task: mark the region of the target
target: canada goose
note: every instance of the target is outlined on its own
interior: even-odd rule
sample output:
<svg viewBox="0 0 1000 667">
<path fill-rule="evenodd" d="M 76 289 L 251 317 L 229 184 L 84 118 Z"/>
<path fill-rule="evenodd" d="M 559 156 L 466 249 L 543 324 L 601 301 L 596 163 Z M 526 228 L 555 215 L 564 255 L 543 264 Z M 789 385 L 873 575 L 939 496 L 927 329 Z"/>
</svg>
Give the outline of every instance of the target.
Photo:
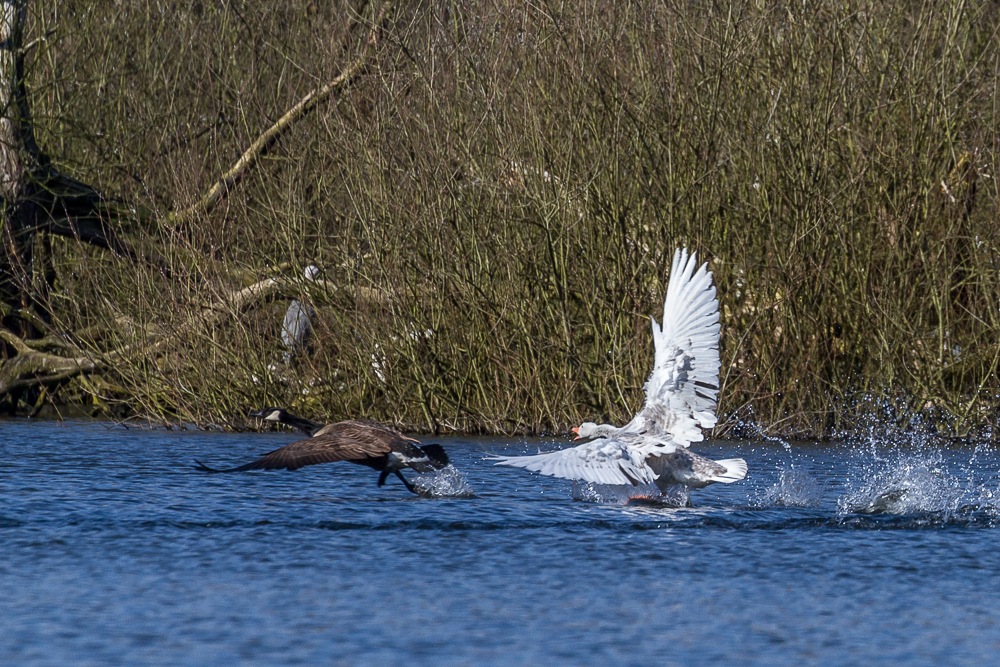
<svg viewBox="0 0 1000 667">
<path fill-rule="evenodd" d="M 275 421 L 298 429 L 311 436 L 265 454 L 255 461 L 229 469 L 214 469 L 196 460 L 199 469 L 210 472 L 230 473 L 250 470 L 295 469 L 310 465 L 330 462 L 345 461 L 366 466 L 381 472 L 377 486 L 383 486 L 389 474 L 395 474 L 411 492 L 417 493 L 416 488 L 399 472 L 404 468 L 411 468 L 420 474 L 447 467 L 449 460 L 444 448 L 437 444 L 421 445 L 419 441 L 404 435 L 393 428 L 365 420 L 350 420 L 324 425 L 293 415 L 280 408 L 270 407 L 248 415 L 270 421 Z"/>
<path fill-rule="evenodd" d="M 305 350 L 307 343 L 312 331 L 312 321 L 315 316 L 315 312 L 311 305 L 295 298 L 290 304 L 283 318 L 281 333 L 281 338 L 286 350 L 284 354 L 284 361 L 287 366 L 293 358 Z M 304 272 L 305 280 L 314 281 L 320 274 L 320 269 L 313 265 L 309 265 Z"/>
<path fill-rule="evenodd" d="M 680 248 L 675 252 L 664 306 L 662 327 L 651 317 L 655 352 L 653 370 L 645 385 L 646 400 L 643 409 L 624 427 L 586 422 L 573 430 L 579 439 L 597 438 L 576 447 L 530 456 L 498 457 L 498 465 L 521 467 L 547 475 L 604 484 L 656 484 L 662 491 L 675 484 L 697 489 L 716 482 L 730 483 L 743 479 L 748 471 L 744 459 L 713 461 L 689 451 L 690 443 L 704 440 L 701 429 L 715 426 L 720 360 L 718 348 L 720 331 L 718 303 L 711 273 L 704 264 L 696 271 L 696 255 Z"/>
</svg>

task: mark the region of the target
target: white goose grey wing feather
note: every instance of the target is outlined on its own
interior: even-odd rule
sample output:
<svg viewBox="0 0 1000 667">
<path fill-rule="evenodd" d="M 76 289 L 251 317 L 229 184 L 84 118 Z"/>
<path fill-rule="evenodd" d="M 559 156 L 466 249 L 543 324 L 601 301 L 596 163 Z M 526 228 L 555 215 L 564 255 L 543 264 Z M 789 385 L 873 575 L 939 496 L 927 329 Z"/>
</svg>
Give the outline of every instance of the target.
<svg viewBox="0 0 1000 667">
<path fill-rule="evenodd" d="M 717 403 L 720 361 L 719 350 L 719 308 L 712 274 L 707 268 L 707 263 L 697 268 L 696 254 L 678 248 L 674 256 L 664 307 L 662 326 L 651 317 L 655 350 L 653 370 L 645 385 L 646 400 L 643 409 L 621 431 L 669 437 L 678 445 L 685 446 L 704 439 L 701 428 L 711 428 L 718 422 L 714 412 Z"/>
<path fill-rule="evenodd" d="M 613 438 L 602 438 L 574 447 L 552 452 L 526 456 L 494 457 L 496 464 L 523 468 L 546 475 L 601 484 L 634 485 L 653 483 L 657 476 L 645 462 L 645 454 L 621 439 Z"/>
</svg>

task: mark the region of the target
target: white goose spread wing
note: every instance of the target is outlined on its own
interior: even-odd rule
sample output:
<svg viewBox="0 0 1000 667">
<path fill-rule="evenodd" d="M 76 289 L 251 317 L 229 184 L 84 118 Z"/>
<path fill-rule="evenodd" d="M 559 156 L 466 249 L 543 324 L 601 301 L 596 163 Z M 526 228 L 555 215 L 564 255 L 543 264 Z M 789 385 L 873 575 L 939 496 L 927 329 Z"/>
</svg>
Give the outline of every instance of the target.
<svg viewBox="0 0 1000 667">
<path fill-rule="evenodd" d="M 653 482 L 657 476 L 645 462 L 645 454 L 619 439 L 610 438 L 594 440 L 572 448 L 535 455 L 511 457 L 495 457 L 497 464 L 523 468 L 546 475 L 601 484 L 628 485 L 648 484 Z"/>
<path fill-rule="evenodd" d="M 701 428 L 711 428 L 718 422 L 714 412 L 717 402 L 720 361 L 718 345 L 720 328 L 718 303 L 711 273 L 704 264 L 696 270 L 696 254 L 689 255 L 685 248 L 675 251 L 664 308 L 662 327 L 651 317 L 655 350 L 653 370 L 645 385 L 646 399 L 644 407 L 621 431 L 666 437 L 682 447 L 704 439 Z"/>
</svg>

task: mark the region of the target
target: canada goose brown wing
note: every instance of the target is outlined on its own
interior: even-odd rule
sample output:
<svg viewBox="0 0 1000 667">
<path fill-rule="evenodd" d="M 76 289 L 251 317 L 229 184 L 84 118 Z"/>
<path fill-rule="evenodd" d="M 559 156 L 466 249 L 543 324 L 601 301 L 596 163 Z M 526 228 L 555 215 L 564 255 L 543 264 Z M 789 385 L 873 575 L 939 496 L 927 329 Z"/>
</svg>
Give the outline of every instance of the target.
<svg viewBox="0 0 1000 667">
<path fill-rule="evenodd" d="M 326 425 L 317 431 L 314 435 L 319 435 L 326 432 L 334 432 L 346 434 L 360 438 L 384 438 L 388 440 L 399 439 L 417 445 L 421 444 L 419 440 L 405 435 L 391 426 L 368 420 L 360 419 L 352 419 Z"/>
<path fill-rule="evenodd" d="M 383 454 L 393 451 L 410 456 L 424 456 L 419 447 L 420 441 L 404 435 L 392 427 L 365 420 L 348 420 L 325 426 L 316 433 L 312 439 L 330 436 L 339 439 L 352 441 L 362 448 Z"/>
<path fill-rule="evenodd" d="M 336 433 L 373 447 L 386 446 L 392 452 L 401 456 L 396 462 L 404 462 L 406 466 L 420 473 L 424 473 L 442 469 L 449 464 L 449 458 L 443 447 L 438 444 L 423 445 L 420 440 L 405 435 L 393 427 L 366 420 L 349 420 L 324 427 L 316 436 L 325 432 Z M 371 462 L 355 461 L 370 466 Z"/>
<path fill-rule="evenodd" d="M 197 462 L 200 469 L 213 472 L 237 472 L 251 470 L 263 470 L 282 469 L 294 470 L 310 465 L 341 461 L 351 461 L 371 465 L 372 460 L 387 456 L 391 452 L 398 452 L 409 458 L 426 459 L 428 455 L 417 447 L 418 441 L 403 435 L 393 428 L 362 420 L 349 420 L 324 426 L 314 436 L 300 440 L 265 454 L 255 461 L 234 468 L 218 470 Z"/>
</svg>

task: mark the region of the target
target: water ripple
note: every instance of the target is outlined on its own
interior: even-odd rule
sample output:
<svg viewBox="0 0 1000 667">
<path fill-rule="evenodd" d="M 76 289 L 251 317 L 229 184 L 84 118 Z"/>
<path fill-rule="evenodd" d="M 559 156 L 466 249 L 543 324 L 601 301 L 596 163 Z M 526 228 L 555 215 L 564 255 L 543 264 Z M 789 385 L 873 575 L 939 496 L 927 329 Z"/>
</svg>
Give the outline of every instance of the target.
<svg viewBox="0 0 1000 667">
<path fill-rule="evenodd" d="M 12 422 L 3 424 L 0 531 L 0 596 L 11 613 L 0 616 L 0 662 L 12 664 L 326 664 L 335 656 L 349 664 L 647 664 L 672 660 L 678 664 L 816 664 L 832 654 L 840 664 L 911 663 L 915 654 L 932 663 L 989 664 L 1000 616 L 992 593 L 1000 586 L 1000 551 L 995 547 L 1000 516 L 1000 457 L 990 448 L 870 438 L 844 443 L 703 442 L 698 451 L 713 458 L 744 457 L 751 468 L 746 481 L 665 497 L 652 488 L 583 485 L 493 466 L 482 451 L 505 452 L 502 440 L 442 439 L 454 465 L 434 475 L 410 476 L 424 492 L 418 497 L 397 483 L 378 488 L 372 470 L 340 463 L 295 471 L 208 475 L 189 469 L 192 458 L 246 461 L 297 436 L 110 430 L 101 425 Z M 510 449 L 551 449 L 560 443 L 531 441 Z"/>
</svg>

